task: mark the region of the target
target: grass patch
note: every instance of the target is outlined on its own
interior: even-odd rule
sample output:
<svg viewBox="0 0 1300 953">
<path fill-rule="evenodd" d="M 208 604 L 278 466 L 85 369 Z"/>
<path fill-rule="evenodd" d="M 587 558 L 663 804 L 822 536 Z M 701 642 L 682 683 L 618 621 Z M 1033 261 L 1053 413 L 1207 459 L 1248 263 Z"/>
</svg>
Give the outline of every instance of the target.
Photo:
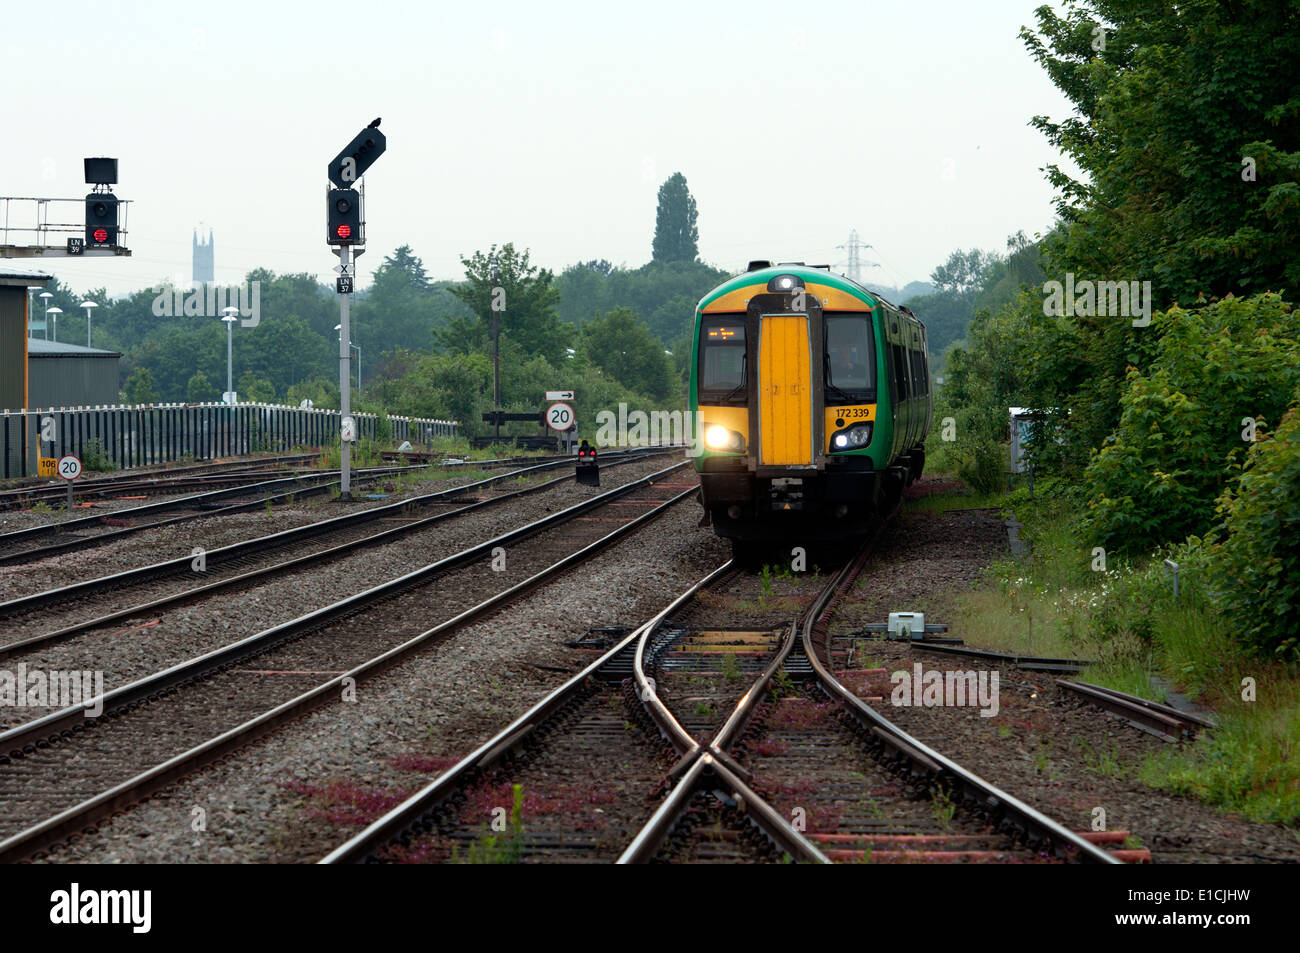
<svg viewBox="0 0 1300 953">
<path fill-rule="evenodd" d="M 1159 752 L 1138 768 L 1137 777 L 1152 787 L 1194 797 L 1249 819 L 1297 826 L 1300 819 L 1300 677 L 1282 664 L 1244 656 L 1229 620 L 1217 609 L 1211 592 L 1215 583 L 1187 551 L 1172 554 L 1183 567 L 1177 599 L 1161 552 L 1126 560 L 1106 553 L 1104 570 L 1094 545 L 1079 528 L 1080 508 L 1067 491 L 1042 495 L 1031 501 L 1019 490 L 1009 494 L 1028 553 L 992 564 L 983 583 L 959 598 L 952 632 L 975 647 L 1026 654 L 1095 659 L 1079 678 L 1155 701 L 1167 701 L 1165 688 L 1150 681 L 1153 675 L 1215 709 L 1220 726 L 1204 733 L 1194 744 Z M 1089 752 L 1087 766 L 1096 773 L 1112 777 L 1121 769 L 1115 753 Z M 1242 679 L 1254 679 L 1257 693 L 1255 701 L 1242 700 Z M 1035 752 L 1038 772 L 1049 771 L 1049 751 Z"/>
<path fill-rule="evenodd" d="M 1140 768 L 1139 779 L 1152 787 L 1197 798 L 1253 820 L 1283 824 L 1294 827 L 1300 824 L 1300 682 L 1275 675 L 1259 680 L 1257 702 L 1236 701 L 1218 709 L 1219 727 L 1202 734 L 1193 745 L 1155 754 Z"/>
</svg>

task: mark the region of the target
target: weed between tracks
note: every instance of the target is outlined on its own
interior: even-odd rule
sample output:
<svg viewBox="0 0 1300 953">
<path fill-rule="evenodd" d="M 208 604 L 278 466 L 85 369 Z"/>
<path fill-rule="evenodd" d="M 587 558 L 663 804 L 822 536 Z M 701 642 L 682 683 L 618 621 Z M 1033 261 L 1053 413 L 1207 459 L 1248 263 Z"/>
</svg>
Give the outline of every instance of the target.
<svg viewBox="0 0 1300 953">
<path fill-rule="evenodd" d="M 815 702 L 810 699 L 796 696 L 784 698 L 779 704 L 764 703 L 764 710 L 760 709 L 760 718 L 766 713 L 766 724 L 773 729 L 807 730 L 827 724 L 830 718 L 840 708 L 840 703 L 836 701 Z"/>
<path fill-rule="evenodd" d="M 388 763 L 395 769 L 433 774 L 438 774 L 452 767 L 461 761 L 462 757 L 429 757 L 409 753 L 388 757 Z"/>
<path fill-rule="evenodd" d="M 321 785 L 296 780 L 280 781 L 281 788 L 306 797 L 308 801 L 308 815 L 337 825 L 350 826 L 369 824 L 405 800 L 412 792 L 401 789 L 381 789 L 367 788 L 350 781 L 336 781 Z"/>
<path fill-rule="evenodd" d="M 494 812 L 513 800 L 517 788 L 522 799 L 519 803 L 522 814 L 532 818 L 560 815 L 565 817 L 565 824 L 573 830 L 599 830 L 605 828 L 606 820 L 598 805 L 611 804 L 619 801 L 619 793 L 613 789 L 572 785 L 557 785 L 546 793 L 536 791 L 522 792 L 522 786 L 505 782 L 496 784 L 482 783 L 469 791 L 467 802 L 461 813 L 461 823 L 472 825 L 491 819 Z"/>
<path fill-rule="evenodd" d="M 841 807 L 828 803 L 819 803 L 820 781 L 806 780 L 790 783 L 774 783 L 761 781 L 756 775 L 754 782 L 754 790 L 786 819 L 791 820 L 797 816 L 796 810 L 803 811 L 804 832 L 831 833 L 838 829 L 841 817 Z"/>
</svg>

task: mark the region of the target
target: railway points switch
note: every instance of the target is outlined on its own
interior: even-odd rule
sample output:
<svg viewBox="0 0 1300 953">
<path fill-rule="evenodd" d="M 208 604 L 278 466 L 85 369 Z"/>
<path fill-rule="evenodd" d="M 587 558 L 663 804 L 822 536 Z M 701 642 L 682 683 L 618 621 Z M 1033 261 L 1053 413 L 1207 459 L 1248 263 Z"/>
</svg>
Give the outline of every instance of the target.
<svg viewBox="0 0 1300 953">
<path fill-rule="evenodd" d="M 888 631 L 891 637 L 897 639 L 924 639 L 926 628 L 923 613 L 907 612 L 891 612 L 888 618 Z"/>
</svg>

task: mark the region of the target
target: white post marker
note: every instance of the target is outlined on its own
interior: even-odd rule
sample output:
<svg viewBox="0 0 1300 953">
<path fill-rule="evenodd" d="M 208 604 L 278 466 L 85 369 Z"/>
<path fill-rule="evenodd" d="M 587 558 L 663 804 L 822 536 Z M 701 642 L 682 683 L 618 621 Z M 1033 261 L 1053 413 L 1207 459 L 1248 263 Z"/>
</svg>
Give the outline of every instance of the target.
<svg viewBox="0 0 1300 953">
<path fill-rule="evenodd" d="M 546 415 L 546 421 L 549 428 L 561 433 L 568 430 L 574 423 L 574 412 L 569 404 L 562 402 L 558 402 L 550 405 Z"/>
<path fill-rule="evenodd" d="M 58 460 L 57 471 L 58 475 L 66 481 L 68 494 L 67 507 L 69 513 L 73 507 L 73 485 L 76 479 L 81 475 L 83 467 L 81 461 L 77 456 L 68 454 Z"/>
</svg>

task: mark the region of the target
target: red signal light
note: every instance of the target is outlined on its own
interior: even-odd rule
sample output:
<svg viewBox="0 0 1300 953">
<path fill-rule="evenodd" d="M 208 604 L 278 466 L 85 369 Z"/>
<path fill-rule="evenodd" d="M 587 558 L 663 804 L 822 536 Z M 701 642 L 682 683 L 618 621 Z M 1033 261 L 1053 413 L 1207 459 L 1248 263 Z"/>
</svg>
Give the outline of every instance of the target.
<svg viewBox="0 0 1300 953">
<path fill-rule="evenodd" d="M 350 237 L 352 231 L 350 226 L 346 224 L 340 224 L 336 230 L 337 237 L 345 239 Z"/>
<path fill-rule="evenodd" d="M 93 233 L 94 242 L 103 243 L 107 241 L 108 234 L 106 230 L 102 228 L 97 228 Z"/>
</svg>

